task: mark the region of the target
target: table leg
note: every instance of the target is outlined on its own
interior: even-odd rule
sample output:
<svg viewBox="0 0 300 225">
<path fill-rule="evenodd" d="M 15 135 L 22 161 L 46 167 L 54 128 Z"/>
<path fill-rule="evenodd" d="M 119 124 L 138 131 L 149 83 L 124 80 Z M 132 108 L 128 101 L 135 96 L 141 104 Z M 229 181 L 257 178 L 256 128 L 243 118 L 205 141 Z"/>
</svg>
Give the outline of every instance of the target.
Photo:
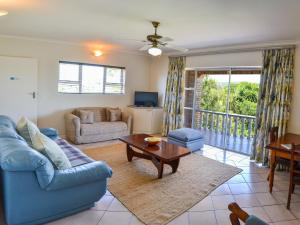
<svg viewBox="0 0 300 225">
<path fill-rule="evenodd" d="M 164 165 L 163 161 L 161 159 L 160 161 L 158 171 L 158 179 L 161 179 L 163 175 Z"/>
<path fill-rule="evenodd" d="M 175 173 L 177 170 L 179 165 L 180 159 L 181 158 L 179 158 L 175 160 L 169 163 L 169 164 L 172 168 L 172 173 Z"/>
<path fill-rule="evenodd" d="M 127 158 L 129 162 L 131 162 L 134 155 L 134 153 L 132 149 L 128 143 L 127 145 Z"/>
<path fill-rule="evenodd" d="M 269 178 L 268 176 L 269 180 L 269 192 L 272 193 L 273 184 L 274 178 L 274 174 L 276 166 L 276 155 L 274 151 L 271 151 L 270 163 L 270 167 Z"/>
<path fill-rule="evenodd" d="M 161 179 L 163 175 L 164 163 L 163 161 L 156 158 L 157 157 L 152 157 L 152 158 L 151 160 L 157 169 L 158 171 L 158 179 Z"/>
</svg>

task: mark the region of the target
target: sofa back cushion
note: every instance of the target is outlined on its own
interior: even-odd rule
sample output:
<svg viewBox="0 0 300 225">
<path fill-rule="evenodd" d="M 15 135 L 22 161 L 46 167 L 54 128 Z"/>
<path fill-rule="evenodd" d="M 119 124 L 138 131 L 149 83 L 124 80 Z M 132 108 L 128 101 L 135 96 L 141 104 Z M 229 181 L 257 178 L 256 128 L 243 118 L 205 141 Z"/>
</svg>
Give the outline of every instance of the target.
<svg viewBox="0 0 300 225">
<path fill-rule="evenodd" d="M 121 119 L 122 113 L 120 109 L 109 109 L 108 112 L 107 116 L 108 115 L 109 115 L 108 118 L 109 116 L 109 121 L 112 122 L 121 121 Z"/>
<path fill-rule="evenodd" d="M 84 108 L 79 108 L 75 109 L 72 113 L 77 116 L 80 117 L 80 113 L 79 111 L 81 110 L 90 111 L 94 113 L 94 122 L 100 122 L 107 121 L 106 114 L 106 108 L 102 107 L 82 107 Z"/>
<path fill-rule="evenodd" d="M 17 130 L 19 133 L 26 141 L 30 147 L 38 146 L 42 146 L 42 144 L 39 139 L 33 138 L 37 135 L 36 134 L 40 133 L 40 132 L 37 126 L 32 122 L 26 118 L 24 117 L 22 117 L 17 124 Z"/>
<path fill-rule="evenodd" d="M 94 123 L 95 115 L 94 117 L 94 112 L 92 111 L 83 110 L 79 110 L 79 114 L 80 120 L 82 124 L 90 124 Z"/>
<path fill-rule="evenodd" d="M 50 159 L 56 167 L 56 168 L 60 170 L 67 169 L 72 167 L 70 162 L 66 155 L 59 145 L 54 141 L 41 133 L 37 133 L 34 137 L 34 139 L 38 139 L 33 142 L 34 143 L 41 143 L 41 145 L 34 145 L 33 148 L 38 151 L 40 152 Z"/>
</svg>

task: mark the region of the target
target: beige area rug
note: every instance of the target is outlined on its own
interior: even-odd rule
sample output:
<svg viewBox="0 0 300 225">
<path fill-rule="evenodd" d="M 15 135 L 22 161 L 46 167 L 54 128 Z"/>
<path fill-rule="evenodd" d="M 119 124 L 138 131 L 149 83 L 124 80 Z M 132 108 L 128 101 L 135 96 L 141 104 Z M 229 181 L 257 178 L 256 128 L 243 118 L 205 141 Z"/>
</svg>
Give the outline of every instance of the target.
<svg viewBox="0 0 300 225">
<path fill-rule="evenodd" d="M 85 149 L 84 152 L 92 158 L 96 160 L 104 160 L 113 168 L 113 175 L 109 182 L 108 189 L 116 197 L 134 214 L 143 222 L 148 225 L 162 225 L 166 224 L 196 204 L 204 198 L 217 187 L 241 171 L 240 169 L 196 154 L 192 154 L 182 158 L 176 173 L 172 175 L 170 166 L 165 165 L 164 175 L 162 179 L 157 179 L 157 170 L 150 161 L 142 159 L 136 159 L 131 162 L 127 162 L 126 151 L 126 145 L 122 143 L 116 144 L 104 147 Z"/>
</svg>

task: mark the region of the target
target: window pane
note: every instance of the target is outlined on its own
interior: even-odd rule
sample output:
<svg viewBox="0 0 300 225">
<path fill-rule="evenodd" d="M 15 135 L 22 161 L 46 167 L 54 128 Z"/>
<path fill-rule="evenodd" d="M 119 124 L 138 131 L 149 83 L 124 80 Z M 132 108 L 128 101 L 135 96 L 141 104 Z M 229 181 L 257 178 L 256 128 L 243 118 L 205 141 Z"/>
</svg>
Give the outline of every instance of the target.
<svg viewBox="0 0 300 225">
<path fill-rule="evenodd" d="M 109 93 L 122 94 L 124 93 L 123 89 L 123 85 L 119 84 L 107 84 L 105 88 L 105 93 Z"/>
<path fill-rule="evenodd" d="M 72 64 L 60 63 L 60 71 L 59 80 L 79 81 L 79 65 L 76 64 Z"/>
<path fill-rule="evenodd" d="M 106 83 L 123 83 L 122 70 L 123 69 L 115 68 L 107 68 L 106 79 Z"/>
<path fill-rule="evenodd" d="M 95 66 L 91 66 L 83 65 L 82 68 L 82 93 L 102 93 L 103 91 L 103 75 L 104 69 L 103 67 Z"/>
<path fill-rule="evenodd" d="M 79 84 L 67 83 L 59 83 L 58 86 L 58 92 L 67 93 L 79 93 Z"/>
</svg>

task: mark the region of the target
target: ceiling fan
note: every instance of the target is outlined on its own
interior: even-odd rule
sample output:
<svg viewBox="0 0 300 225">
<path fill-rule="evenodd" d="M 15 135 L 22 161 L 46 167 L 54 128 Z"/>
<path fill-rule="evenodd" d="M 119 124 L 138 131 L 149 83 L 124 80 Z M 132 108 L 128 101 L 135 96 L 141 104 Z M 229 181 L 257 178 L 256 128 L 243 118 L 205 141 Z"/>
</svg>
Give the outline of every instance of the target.
<svg viewBox="0 0 300 225">
<path fill-rule="evenodd" d="M 183 52 L 187 52 L 189 50 L 188 49 L 181 47 L 172 45 L 167 42 L 169 42 L 173 41 L 173 39 L 168 37 L 164 37 L 160 35 L 157 34 L 157 29 L 160 24 L 159 22 L 153 21 L 152 20 L 152 24 L 153 26 L 155 31 L 154 34 L 150 35 L 147 36 L 147 41 L 142 41 L 147 43 L 146 44 L 146 45 L 139 49 L 140 51 L 144 51 L 148 50 L 148 52 L 150 55 L 157 56 L 161 55 L 162 51 L 161 48 L 166 48 L 175 50 Z"/>
</svg>

